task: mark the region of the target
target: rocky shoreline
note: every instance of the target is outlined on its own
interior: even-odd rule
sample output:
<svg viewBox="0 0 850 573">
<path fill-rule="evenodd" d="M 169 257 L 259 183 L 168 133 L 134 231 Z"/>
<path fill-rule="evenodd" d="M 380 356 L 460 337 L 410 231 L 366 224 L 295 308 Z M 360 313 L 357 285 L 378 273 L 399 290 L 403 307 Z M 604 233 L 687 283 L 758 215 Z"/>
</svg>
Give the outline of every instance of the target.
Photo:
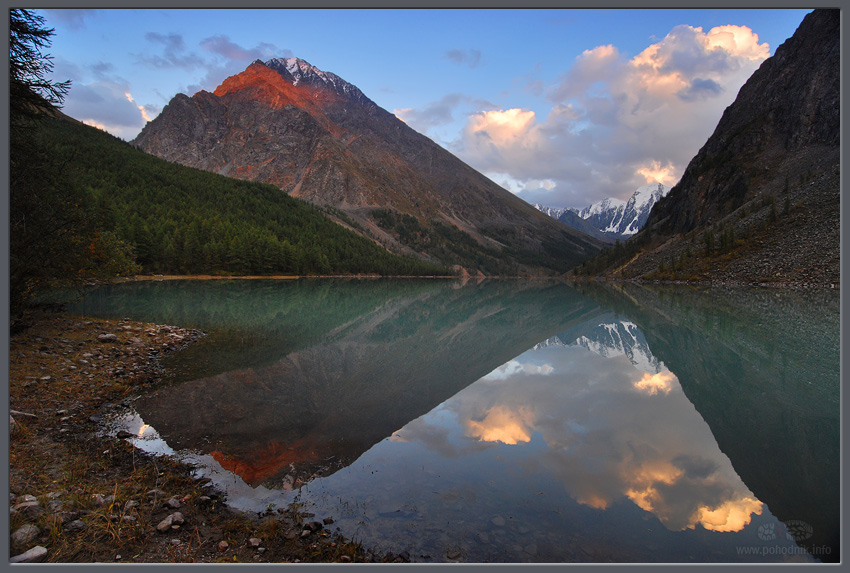
<svg viewBox="0 0 850 573">
<path fill-rule="evenodd" d="M 119 404 L 127 404 L 144 389 L 162 381 L 167 374 L 158 358 L 185 347 L 204 335 L 199 331 L 132 321 L 89 318 L 42 311 L 29 317 L 27 327 L 10 338 L 10 562 L 119 562 L 148 563 L 225 562 L 399 562 L 405 558 L 393 555 L 377 555 L 333 532 L 332 518 L 321 519 L 292 507 L 261 515 L 240 514 L 224 505 L 224 494 L 214 490 L 208 480 L 195 478 L 190 467 L 174 459 L 149 455 L 135 448 L 122 435 L 102 436 L 96 430 L 103 414 Z"/>
</svg>

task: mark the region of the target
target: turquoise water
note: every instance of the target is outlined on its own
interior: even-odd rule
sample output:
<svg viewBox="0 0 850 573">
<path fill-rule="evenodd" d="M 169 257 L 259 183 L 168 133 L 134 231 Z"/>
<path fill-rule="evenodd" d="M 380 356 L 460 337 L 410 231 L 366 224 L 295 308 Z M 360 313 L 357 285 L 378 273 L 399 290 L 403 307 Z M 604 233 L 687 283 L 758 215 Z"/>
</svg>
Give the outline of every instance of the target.
<svg viewBox="0 0 850 573">
<path fill-rule="evenodd" d="M 125 284 L 97 289 L 69 310 L 205 329 L 209 336 L 165 361 L 173 376 L 112 419 L 135 434 L 138 447 L 186 457 L 226 492 L 231 506 L 256 513 L 295 502 L 318 518 L 331 517 L 341 533 L 383 551 L 406 552 L 416 562 L 708 562 L 837 561 L 839 557 L 839 299 L 835 292 L 624 287 L 553 282 L 489 281 L 477 284 L 432 280 L 324 280 L 170 281 Z"/>
</svg>

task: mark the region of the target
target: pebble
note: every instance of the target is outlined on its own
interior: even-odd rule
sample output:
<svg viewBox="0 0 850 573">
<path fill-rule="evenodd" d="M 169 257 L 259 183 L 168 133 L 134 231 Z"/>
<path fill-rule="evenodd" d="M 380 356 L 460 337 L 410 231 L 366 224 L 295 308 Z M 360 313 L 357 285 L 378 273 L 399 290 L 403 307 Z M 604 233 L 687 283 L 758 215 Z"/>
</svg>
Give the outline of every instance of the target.
<svg viewBox="0 0 850 573">
<path fill-rule="evenodd" d="M 99 341 L 104 342 L 112 342 L 117 341 L 117 337 L 115 334 L 109 333 L 105 333 L 107 334 L 102 334 L 97 337 Z"/>
<path fill-rule="evenodd" d="M 76 511 L 62 511 L 55 514 L 60 520 L 64 524 L 72 521 L 77 519 L 80 515 L 80 513 Z"/>
<path fill-rule="evenodd" d="M 343 562 L 351 562 L 351 557 L 346 555 L 344 555 L 340 557 L 340 561 Z"/>
<path fill-rule="evenodd" d="M 170 542 L 170 544 L 174 546 L 178 546 L 182 544 L 182 541 L 179 539 L 171 539 Z"/>
<path fill-rule="evenodd" d="M 140 502 L 139 502 L 135 500 L 129 500 L 125 503 L 124 510 L 127 511 L 140 506 Z"/>
<path fill-rule="evenodd" d="M 121 439 L 131 438 L 135 435 L 125 430 L 121 430 L 116 433 L 116 438 Z"/>
<path fill-rule="evenodd" d="M 172 509 L 177 509 L 181 507 L 181 503 L 180 502 L 176 497 L 173 497 L 169 499 L 163 505 Z"/>
<path fill-rule="evenodd" d="M 112 504 L 114 501 L 114 495 L 105 496 L 101 494 L 94 494 L 93 499 L 96 506 L 101 507 Z"/>
<path fill-rule="evenodd" d="M 36 497 L 32 495 L 28 494 L 24 494 L 17 499 L 18 503 L 31 502 L 36 502 L 38 501 Z"/>
<path fill-rule="evenodd" d="M 256 548 L 260 546 L 261 544 L 261 540 L 257 538 L 250 538 L 247 543 L 249 547 Z"/>
<path fill-rule="evenodd" d="M 154 489 L 149 491 L 148 491 L 146 495 L 150 498 L 159 497 L 163 497 L 167 494 L 165 492 L 159 489 Z"/>
<path fill-rule="evenodd" d="M 329 525 L 334 523 L 334 521 L 332 518 L 328 517 L 327 517 L 323 519 L 323 524 L 325 525 Z"/>
<path fill-rule="evenodd" d="M 78 519 L 71 521 L 65 525 L 63 529 L 68 532 L 78 532 L 83 530 L 86 528 L 86 524 L 81 520 Z"/>
<path fill-rule="evenodd" d="M 47 555 L 47 549 L 42 546 L 36 546 L 25 552 L 10 558 L 9 563 L 35 563 L 43 561 Z"/>
<path fill-rule="evenodd" d="M 36 518 L 43 514 L 44 510 L 37 501 L 28 501 L 26 502 L 19 503 L 14 506 L 14 508 L 16 511 L 25 515 L 30 518 Z"/>
<path fill-rule="evenodd" d="M 62 500 L 54 499 L 47 503 L 47 510 L 51 513 L 58 513 L 64 510 L 64 503 Z"/>
<path fill-rule="evenodd" d="M 27 545 L 36 539 L 41 532 L 39 528 L 31 524 L 25 524 L 11 534 L 11 542 L 13 546 L 23 546 Z"/>
<path fill-rule="evenodd" d="M 229 544 L 226 541 L 222 540 L 218 545 L 218 552 L 225 552 L 229 548 Z"/>
<path fill-rule="evenodd" d="M 162 520 L 156 527 L 157 531 L 164 533 L 170 530 L 173 524 L 173 513 Z"/>
</svg>

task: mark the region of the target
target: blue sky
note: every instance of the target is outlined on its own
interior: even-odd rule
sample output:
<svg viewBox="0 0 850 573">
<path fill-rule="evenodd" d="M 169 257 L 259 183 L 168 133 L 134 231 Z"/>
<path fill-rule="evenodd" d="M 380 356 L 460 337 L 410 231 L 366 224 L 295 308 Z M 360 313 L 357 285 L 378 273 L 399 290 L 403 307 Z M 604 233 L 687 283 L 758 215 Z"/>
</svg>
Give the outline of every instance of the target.
<svg viewBox="0 0 850 573">
<path fill-rule="evenodd" d="M 358 86 L 370 98 L 522 198 L 556 207 L 582 207 L 606 197 L 628 198 L 637 187 L 655 180 L 674 185 L 750 74 L 792 34 L 809 10 L 670 10 L 648 9 L 618 10 L 305 10 L 167 10 L 38 10 L 55 30 L 52 47 L 55 80 L 72 79 L 72 89 L 65 102 L 65 113 L 130 141 L 178 92 L 213 91 L 225 78 L 243 70 L 252 60 L 297 56 Z"/>
</svg>

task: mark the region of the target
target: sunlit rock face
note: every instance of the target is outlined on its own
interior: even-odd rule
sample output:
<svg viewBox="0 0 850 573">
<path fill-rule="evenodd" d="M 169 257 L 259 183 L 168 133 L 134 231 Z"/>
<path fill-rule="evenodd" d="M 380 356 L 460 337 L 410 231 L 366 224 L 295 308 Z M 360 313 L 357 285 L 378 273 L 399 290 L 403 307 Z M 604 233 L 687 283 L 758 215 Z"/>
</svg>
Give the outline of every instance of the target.
<svg viewBox="0 0 850 573">
<path fill-rule="evenodd" d="M 153 121 L 149 122 L 133 142 L 140 149 L 167 160 L 245 180 L 270 183 L 293 196 L 315 204 L 333 206 L 358 223 L 353 229 L 408 254 L 414 253 L 453 264 L 445 251 L 462 254 L 456 247 L 460 236 L 467 248 L 488 259 L 491 267 L 501 258 L 519 266 L 518 271 L 540 274 L 556 269 L 562 272 L 600 249 L 601 242 L 554 221 L 476 171 L 366 97 L 357 87 L 296 57 L 253 62 L 246 70 L 226 79 L 213 93 L 201 91 L 190 97 L 178 93 Z M 425 231 L 385 224 L 369 215 L 378 208 L 415 218 Z M 463 263 L 474 268 L 476 256 L 466 256 Z M 436 223 L 452 231 L 438 231 Z"/>
</svg>

